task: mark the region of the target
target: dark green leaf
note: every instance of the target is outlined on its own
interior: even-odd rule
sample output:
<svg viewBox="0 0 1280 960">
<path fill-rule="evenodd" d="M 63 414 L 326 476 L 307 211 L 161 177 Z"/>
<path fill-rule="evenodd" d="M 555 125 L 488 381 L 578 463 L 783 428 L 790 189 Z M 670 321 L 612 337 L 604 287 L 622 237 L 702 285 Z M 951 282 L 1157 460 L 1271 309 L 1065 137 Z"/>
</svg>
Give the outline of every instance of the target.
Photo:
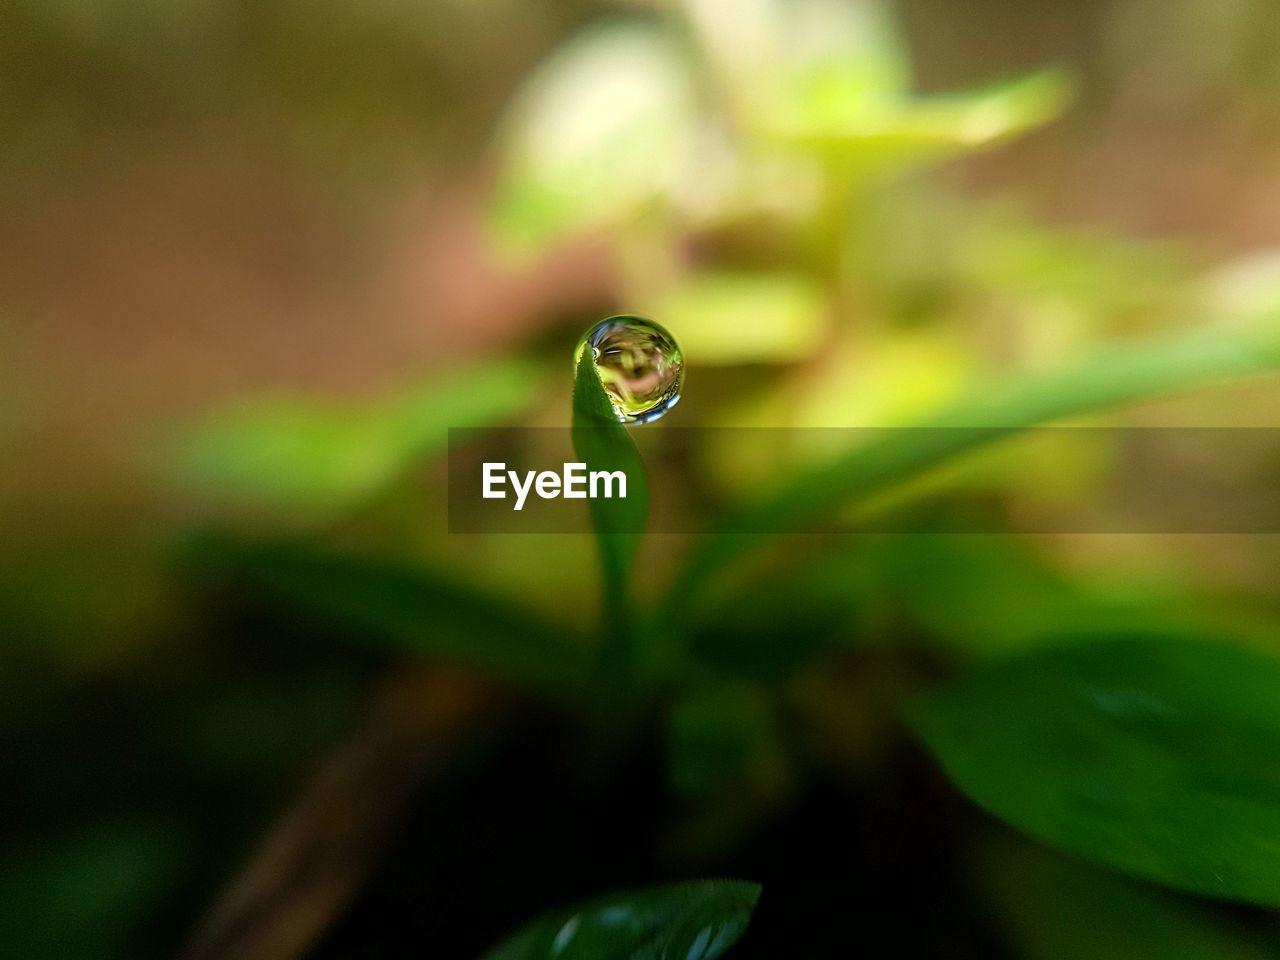
<svg viewBox="0 0 1280 960">
<path fill-rule="evenodd" d="M 1045 848 L 1004 838 L 980 857 L 981 883 L 1019 956 L 1031 960 L 1134 960 L 1145 956 L 1165 960 L 1261 960 L 1276 955 L 1262 946 L 1243 924 L 1221 908 L 1202 903 L 1053 854 Z"/>
<path fill-rule="evenodd" d="M 857 635 L 859 618 L 868 608 L 867 560 L 855 550 L 825 551 L 805 557 L 788 569 L 770 568 L 737 584 L 701 609 L 697 621 L 688 626 L 688 649 L 695 659 L 722 676 L 770 681 L 789 676 L 826 651 L 849 642 Z"/>
<path fill-rule="evenodd" d="M 148 916 L 156 911 L 182 875 L 186 840 L 170 826 L 147 821 L 105 821 L 9 854 L 0 868 L 0 935 L 8 953 L 30 960 L 110 960 L 133 955 L 131 940 L 147 927 Z"/>
<path fill-rule="evenodd" d="M 586 674 L 587 646 L 508 601 L 453 581 L 429 569 L 381 557 L 324 551 L 293 543 L 253 546 L 205 537 L 190 548 L 195 561 L 227 573 L 255 593 L 290 607 L 310 620 L 349 631 L 362 642 L 408 652 L 441 657 L 477 667 L 520 685 L 554 694 L 572 695 L 581 692 Z"/>
<path fill-rule="evenodd" d="M 1001 535 L 953 535 L 926 536 L 906 535 L 859 542 L 864 565 L 873 570 L 885 602 L 893 605 L 923 638 L 963 657 L 995 657 L 1057 642 L 1064 636 L 1160 635 L 1193 639 L 1226 631 L 1233 637 L 1269 636 L 1273 630 L 1269 621 L 1253 622 L 1245 611 L 1217 608 L 1204 598 L 1167 584 L 1135 582 L 1119 589 L 1112 578 L 1070 577 L 1021 538 Z"/>
<path fill-rule="evenodd" d="M 1205 895 L 1280 906 L 1280 659 L 1221 645 L 1163 639 L 1138 639 L 1052 649 L 989 667 L 913 705 L 912 723 L 956 785 L 986 810 L 1047 843 L 1145 878 Z"/>
<path fill-rule="evenodd" d="M 671 710 L 668 731 L 668 770 L 673 789 L 684 795 L 696 795 L 727 787 L 734 787 L 740 800 L 742 791 L 754 788 L 764 791 L 786 773 L 771 703 L 760 688 L 744 683 L 717 682 L 696 685 L 682 694 Z"/>
<path fill-rule="evenodd" d="M 710 960 L 721 955 L 743 934 L 760 893 L 759 885 L 740 881 L 715 880 L 691 882 L 617 894 L 541 918 L 486 954 L 482 960 L 650 960 L 667 957 L 689 960 Z"/>
</svg>

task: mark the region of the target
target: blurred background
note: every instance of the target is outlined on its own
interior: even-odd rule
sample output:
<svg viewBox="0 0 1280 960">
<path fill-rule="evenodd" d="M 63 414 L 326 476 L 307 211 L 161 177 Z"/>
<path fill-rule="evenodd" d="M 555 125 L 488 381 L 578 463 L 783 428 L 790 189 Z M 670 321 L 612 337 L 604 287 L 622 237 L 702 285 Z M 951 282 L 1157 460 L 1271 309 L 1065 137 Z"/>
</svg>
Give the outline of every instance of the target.
<svg viewBox="0 0 1280 960">
<path fill-rule="evenodd" d="M 899 537 L 781 552 L 755 572 L 757 606 L 729 600 L 695 631 L 723 671 L 654 700 L 624 733 L 541 696 L 558 671 L 546 661 L 530 685 L 492 677 L 468 640 L 490 632 L 589 646 L 599 605 L 594 541 L 577 535 L 448 536 L 442 456 L 448 426 L 568 425 L 574 342 L 595 319 L 620 311 L 651 314 L 679 337 L 689 365 L 680 426 L 900 426 L 1012 376 L 1180 330 L 1245 328 L 1280 306 L 1280 24 L 1266 0 L 788 0 L 517 3 L 513 0 L 10 0 L 0 23 L 0 766 L 7 831 L 0 852 L 0 936 L 22 957 L 377 957 L 417 950 L 470 958 L 542 910 L 619 887 L 696 876 L 738 875 L 766 883 L 758 922 L 733 956 L 842 955 L 853 937 L 875 956 L 1140 957 L 1113 905 L 1147 920 L 1179 913 L 1157 893 L 1027 845 L 956 797 L 893 717 L 896 701 L 967 662 L 1101 624 L 1203 628 L 1274 645 L 1280 553 L 1274 537 L 1052 536 Z M 1108 480 L 1107 452 L 1064 445 L 1014 461 L 994 456 L 957 481 L 985 501 L 1080 504 Z M 1125 409 L 1125 425 L 1280 426 L 1280 384 L 1258 377 Z M 693 510 L 730 504 L 823 455 L 817 449 L 764 458 L 728 431 L 723 446 L 684 459 Z M 635 575 L 639 608 L 665 589 L 688 538 L 650 540 Z M 1269 917 L 1222 912 L 1204 920 L 1206 942 L 1270 928 Z"/>
</svg>

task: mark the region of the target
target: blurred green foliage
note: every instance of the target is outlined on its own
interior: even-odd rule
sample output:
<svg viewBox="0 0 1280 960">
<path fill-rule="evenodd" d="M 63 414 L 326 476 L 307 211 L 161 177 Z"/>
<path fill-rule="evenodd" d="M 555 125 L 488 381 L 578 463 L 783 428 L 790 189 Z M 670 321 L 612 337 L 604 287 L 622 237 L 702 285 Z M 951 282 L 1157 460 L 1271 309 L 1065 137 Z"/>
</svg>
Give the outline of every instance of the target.
<svg viewBox="0 0 1280 960">
<path fill-rule="evenodd" d="M 723 390 L 692 415 L 705 424 L 840 422 L 854 414 L 863 366 L 895 350 L 905 359 L 874 390 L 918 397 L 879 422 L 915 419 L 922 427 L 852 451 L 815 451 L 769 467 L 759 492 L 730 491 L 717 531 L 688 548 L 657 602 L 638 594 L 637 516 L 649 499 L 592 504 L 602 563 L 604 616 L 596 640 L 600 670 L 582 672 L 583 643 L 551 641 L 553 629 L 424 573 L 380 571 L 380 560 L 310 559 L 296 548 L 238 573 L 309 612 L 335 614 L 372 639 L 477 665 L 529 689 L 566 692 L 591 717 L 644 717 L 655 702 L 664 709 L 668 779 L 676 795 L 708 802 L 737 793 L 748 813 L 730 833 L 789 800 L 799 759 L 783 715 L 819 706 L 793 703 L 798 679 L 835 656 L 904 629 L 922 632 L 962 661 L 1030 647 L 1048 650 L 971 676 L 915 708 L 915 724 L 958 786 L 996 815 L 1047 842 L 1146 878 L 1207 895 L 1273 903 L 1267 836 L 1280 809 L 1265 770 L 1280 724 L 1265 701 L 1275 661 L 1185 639 L 1191 622 L 1222 622 L 1189 599 L 1172 615 L 1163 597 L 1106 602 L 1020 547 L 999 541 L 882 539 L 833 552 L 818 549 L 751 574 L 752 560 L 779 548 L 765 531 L 816 524 L 1025 429 L 1280 368 L 1280 327 L 1266 297 L 1207 322 L 1194 315 L 1206 284 L 1186 279 L 1189 260 L 1165 246 L 1040 228 L 1007 216 L 957 216 L 954 196 L 918 208 L 924 169 L 1038 128 L 1065 109 L 1071 81 L 1049 70 L 960 94 L 915 94 L 907 56 L 883 8 L 873 3 L 691 0 L 659 15 L 618 18 L 582 31 L 538 69 L 512 104 L 500 134 L 503 162 L 489 225 L 498 251 L 526 262 L 579 235 L 605 239 L 620 273 L 620 301 L 650 309 L 681 336 L 695 372 L 724 370 Z M 394 416 L 341 421 L 331 432 L 263 414 L 237 432 L 200 440 L 205 478 L 245 491 L 260 475 L 294 499 L 314 488 L 335 503 L 388 484 L 405 464 L 435 451 L 425 436 L 462 416 L 509 420 L 529 382 L 522 370 L 453 387 L 453 398 L 394 405 Z M 573 381 L 576 450 L 593 467 L 644 477 L 634 445 L 613 418 L 590 356 L 582 354 Z M 931 347 L 920 329 L 973 331 L 993 304 L 1008 315 L 1014 370 L 979 369 L 981 350 Z M 575 922 L 551 917 L 496 955 L 547 956 Z M 1048 919 L 1033 930 L 1030 955 L 1075 956 Z M 1214 922 L 1185 919 L 1184 957 L 1216 937 Z M 1135 925 L 1164 909 L 1155 895 L 1135 889 Z M 698 921 L 652 920 L 685 941 Z M 1019 494 L 997 468 L 991 483 L 1006 496 Z M 1141 340 L 1096 346 L 1117 333 Z M 830 396 L 828 410 L 802 399 Z"/>
<path fill-rule="evenodd" d="M 301 400 L 259 401 L 246 411 L 222 414 L 222 422 L 206 426 L 196 434 L 181 463 L 186 482 L 236 503 L 248 502 L 276 512 L 320 516 L 355 507 L 402 477 L 407 468 L 446 449 L 449 428 L 489 426 L 509 419 L 527 405 L 538 384 L 539 370 L 524 360 L 513 358 L 495 361 L 426 386 L 414 388 L 363 409 L 318 404 Z"/>
<path fill-rule="evenodd" d="M 568 716 L 595 740 L 563 747 L 583 792 L 601 758 L 649 737 L 662 745 L 644 797 L 677 840 L 612 875 L 751 874 L 750 850 L 820 782 L 838 782 L 844 804 L 901 780 L 948 820 L 948 847 L 908 863 L 917 877 L 947 874 L 946 857 L 965 857 L 961 887 L 1010 953 L 1035 958 L 1266 956 L 1273 953 L 1274 917 L 1235 914 L 1210 898 L 1275 906 L 1277 617 L 1273 553 L 1136 538 L 1123 545 L 1005 535 L 974 537 L 940 494 L 958 480 L 941 470 L 981 458 L 972 489 L 1008 505 L 1046 494 L 1085 499 L 1109 480 L 1106 452 L 1000 447 L 1014 433 L 1047 422 L 1263 419 L 1280 407 L 1280 273 L 1273 253 L 1214 262 L 1195 242 L 1120 236 L 1115 229 L 1046 224 L 1018 203 L 976 201 L 966 162 L 1051 122 L 1070 107 L 1074 79 L 1059 68 L 1002 78 L 956 92 L 923 92 L 889 6 L 867 0 L 676 0 L 601 15 L 548 56 L 511 99 L 496 132 L 493 194 L 486 223 L 495 258 L 531 271 L 567 246 L 602 246 L 616 278 L 612 308 L 651 312 L 681 339 L 691 370 L 682 422 L 725 426 L 922 425 L 859 448 L 761 451 L 734 441 L 692 455 L 682 480 L 717 519 L 696 543 L 633 534 L 649 494 L 595 510 L 600 590 L 583 547 L 556 537 L 452 538 L 439 525 L 448 426 L 571 425 L 580 456 L 597 467 L 639 469 L 635 445 L 607 415 L 593 364 L 570 365 L 565 347 L 593 316 L 550 316 L 546 339 L 516 343 L 492 359 L 361 402 L 256 396 L 189 429 L 165 474 L 174 500 L 198 511 L 181 529 L 177 590 L 154 602 L 113 552 L 86 573 L 59 557 L 4 581 L 0 613 L 30 636 L 127 632 L 163 637 L 164 664 L 130 675 L 133 655 L 51 658 L 15 642 L 9 672 L 59 691 L 13 704 L 14 777 L 33 791 L 19 812 L 37 835 L 0 870 L 0 936 L 33 957 L 126 957 L 148 923 L 170 938 L 214 894 L 310 755 L 338 734 L 377 676 L 419 661 L 455 663 Z M 229 84 L 232 107 L 264 89 L 296 125 L 280 132 L 305 154 L 344 157 L 358 139 L 341 118 L 370 108 L 382 147 L 398 157 L 414 142 L 421 61 L 456 80 L 432 86 L 440 117 L 473 64 L 415 11 L 279 3 L 223 15 L 213 3 L 125 8 L 22 3 L 5 15 L 34 31 L 56 84 L 23 58 L 5 120 L 31 145 L 95 123 L 111 91 L 154 87 L 162 113 L 196 110 L 206 86 L 156 81 L 191 75 Z M 726 881 L 621 894 L 537 921 L 488 956 L 716 956 L 742 933 L 759 888 Z M 936 510 L 939 535 L 783 538 L 772 534 L 910 492 Z M 992 816 L 1099 869 L 991 833 L 931 794 L 915 767 L 901 706 L 923 692 L 909 716 L 944 773 Z M 39 712 L 100 726 L 108 750 L 41 781 L 35 755 L 70 738 Z M 1156 65 L 1170 44 L 1195 47 L 1195 75 L 1228 100 L 1237 81 L 1196 33 L 1146 40 L 1128 55 Z M 1264 29 L 1253 5 L 1190 2 L 1177 15 L 1243 42 Z M 186 833 L 149 808 L 126 818 L 139 770 L 159 780 L 156 805 L 195 813 Z M 497 35 L 509 5 L 452 3 L 440 20 Z M 783 919 L 847 947 L 848 921 L 817 909 Z M 62 827 L 40 791 L 98 805 Z M 559 881 L 495 907 L 496 914 L 549 906 Z M 17 108 L 38 90 L 53 107 L 43 128 Z M 541 768 L 503 797 L 537 793 L 558 771 Z M 544 826 L 566 846 L 599 842 L 556 820 Z M 256 39 L 240 72 L 221 70 L 243 34 Z M 1142 0 L 1116 11 L 1145 24 L 1164 15 Z M 137 725 L 112 726 L 121 700 L 140 704 Z M 65 66 L 88 56 L 109 84 Z M 1227 383 L 1175 407 L 1164 398 Z M 919 824 L 902 811 L 901 842 Z"/>
<path fill-rule="evenodd" d="M 183 851 L 182 836 L 174 830 L 145 822 L 104 823 L 69 835 L 49 847 L 28 851 L 12 859 L 0 875 L 0 932 L 10 944 L 20 944 L 24 957 L 41 958 L 127 955 L 133 949 L 132 933 L 119 919 L 152 911 L 179 874 Z"/>
</svg>

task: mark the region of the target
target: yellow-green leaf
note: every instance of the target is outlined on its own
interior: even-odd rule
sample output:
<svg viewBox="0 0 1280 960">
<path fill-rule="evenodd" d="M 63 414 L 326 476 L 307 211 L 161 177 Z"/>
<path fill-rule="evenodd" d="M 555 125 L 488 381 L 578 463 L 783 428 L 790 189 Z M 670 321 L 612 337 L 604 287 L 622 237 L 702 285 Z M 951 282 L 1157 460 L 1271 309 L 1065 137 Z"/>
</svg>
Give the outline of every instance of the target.
<svg viewBox="0 0 1280 960">
<path fill-rule="evenodd" d="M 711 271 L 692 275 L 648 312 L 680 331 L 682 347 L 704 364 L 783 363 L 800 360 L 813 352 L 824 330 L 827 306 L 817 285 L 799 274 Z"/>
<path fill-rule="evenodd" d="M 571 40 L 538 70 L 517 99 L 506 122 L 502 140 L 504 164 L 490 225 L 499 251 L 513 258 L 527 257 L 572 234 L 613 224 L 673 189 L 687 170 L 694 139 L 694 112 L 691 80 L 679 49 L 657 24 L 628 20 L 591 29 Z"/>
</svg>

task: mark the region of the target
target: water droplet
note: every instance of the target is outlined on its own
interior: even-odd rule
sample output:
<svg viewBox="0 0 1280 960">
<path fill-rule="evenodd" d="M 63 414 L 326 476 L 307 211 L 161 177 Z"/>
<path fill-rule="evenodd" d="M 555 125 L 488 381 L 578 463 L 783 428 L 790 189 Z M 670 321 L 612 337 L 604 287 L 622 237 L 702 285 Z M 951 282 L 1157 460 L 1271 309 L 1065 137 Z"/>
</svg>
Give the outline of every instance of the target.
<svg viewBox="0 0 1280 960">
<path fill-rule="evenodd" d="M 619 421 L 625 423 L 646 423 L 659 419 L 679 402 L 683 379 L 683 357 L 679 347 L 669 332 L 659 324 L 644 318 L 624 315 L 607 318 L 592 327 L 580 342 L 575 359 L 579 358 L 583 349 L 592 349 L 597 370 Z"/>
</svg>

